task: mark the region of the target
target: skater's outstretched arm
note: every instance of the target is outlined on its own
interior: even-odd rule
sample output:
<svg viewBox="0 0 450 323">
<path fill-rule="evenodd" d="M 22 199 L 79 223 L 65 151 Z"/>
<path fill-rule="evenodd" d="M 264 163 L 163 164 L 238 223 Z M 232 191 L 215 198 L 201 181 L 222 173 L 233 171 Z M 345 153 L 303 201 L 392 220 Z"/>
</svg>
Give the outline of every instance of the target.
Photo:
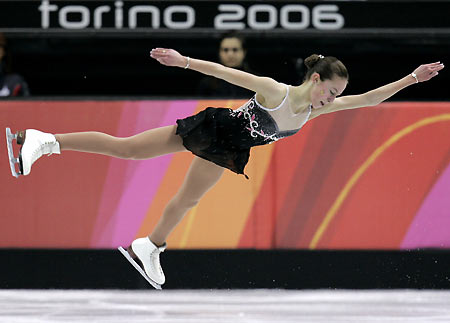
<svg viewBox="0 0 450 323">
<path fill-rule="evenodd" d="M 443 64 L 439 62 L 421 65 L 410 74 L 396 81 L 359 95 L 345 96 L 338 98 L 332 103 L 327 105 L 324 113 L 334 112 L 341 110 L 358 108 L 362 107 L 375 106 L 389 98 L 399 91 L 415 83 L 427 81 L 438 75 L 438 72 L 444 68 Z"/>
<path fill-rule="evenodd" d="M 235 85 L 248 89 L 257 93 L 264 97 L 278 98 L 283 99 L 285 95 L 286 89 L 284 85 L 268 77 L 261 77 L 235 69 L 227 67 L 217 63 L 198 59 L 189 58 L 172 49 L 162 48 L 157 48 L 150 51 L 150 56 L 159 62 L 164 65 L 191 69 L 200 72 L 204 74 L 213 76 L 224 80 Z"/>
</svg>

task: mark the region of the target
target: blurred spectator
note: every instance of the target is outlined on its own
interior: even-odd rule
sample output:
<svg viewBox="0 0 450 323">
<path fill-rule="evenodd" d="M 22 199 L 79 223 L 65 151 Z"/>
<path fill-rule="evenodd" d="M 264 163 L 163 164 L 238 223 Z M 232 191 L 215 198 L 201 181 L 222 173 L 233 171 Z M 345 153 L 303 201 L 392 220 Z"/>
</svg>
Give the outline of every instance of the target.
<svg viewBox="0 0 450 323">
<path fill-rule="evenodd" d="M 248 72 L 254 74 L 258 74 L 249 69 L 248 65 L 245 59 L 247 51 L 245 40 L 245 38 L 235 32 L 230 32 L 221 37 L 219 51 L 219 62 L 225 66 Z M 235 86 L 223 80 L 213 77 L 207 76 L 200 80 L 197 91 L 197 94 L 202 96 L 209 97 L 245 98 L 251 97 L 254 93 L 241 87 Z"/>
<path fill-rule="evenodd" d="M 11 72 L 11 55 L 8 48 L 6 39 L 4 35 L 0 32 L 0 98 L 9 97 L 28 96 L 30 95 L 28 86 L 22 76 Z"/>
</svg>

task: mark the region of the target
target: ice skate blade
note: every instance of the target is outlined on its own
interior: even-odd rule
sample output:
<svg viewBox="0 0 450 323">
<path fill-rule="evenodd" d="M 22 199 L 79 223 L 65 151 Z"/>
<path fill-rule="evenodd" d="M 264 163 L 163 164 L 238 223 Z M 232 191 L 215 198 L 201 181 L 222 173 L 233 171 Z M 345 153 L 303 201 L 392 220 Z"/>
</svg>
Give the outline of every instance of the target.
<svg viewBox="0 0 450 323">
<path fill-rule="evenodd" d="M 161 285 L 160 285 L 149 278 L 144 271 L 134 260 L 124 248 L 120 246 L 118 249 L 122 254 L 133 266 L 155 289 L 162 290 Z"/>
<path fill-rule="evenodd" d="M 18 163 L 19 165 L 19 159 L 14 157 L 12 143 L 13 140 L 16 139 L 16 135 L 11 133 L 11 132 L 10 128 L 6 128 L 6 134 L 7 146 L 9 161 L 12 175 L 17 178 L 21 175 L 21 174 L 17 172 L 15 168 L 15 164 Z"/>
</svg>

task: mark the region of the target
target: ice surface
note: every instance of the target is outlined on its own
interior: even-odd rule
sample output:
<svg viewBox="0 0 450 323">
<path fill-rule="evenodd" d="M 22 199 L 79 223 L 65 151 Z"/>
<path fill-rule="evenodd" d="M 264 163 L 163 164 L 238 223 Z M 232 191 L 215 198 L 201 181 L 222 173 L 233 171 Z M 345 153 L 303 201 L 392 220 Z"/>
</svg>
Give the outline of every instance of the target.
<svg viewBox="0 0 450 323">
<path fill-rule="evenodd" d="M 105 322 L 157 322 L 184 323 L 225 322 L 229 323 L 300 322 L 321 322 L 325 323 L 340 322 L 450 322 L 450 291 L 398 290 L 386 291 L 316 290 L 312 291 L 284 290 L 168 290 L 159 291 L 151 289 L 147 291 L 82 290 L 0 290 L 0 323 L 27 323 L 86 322 L 90 323 Z"/>
</svg>

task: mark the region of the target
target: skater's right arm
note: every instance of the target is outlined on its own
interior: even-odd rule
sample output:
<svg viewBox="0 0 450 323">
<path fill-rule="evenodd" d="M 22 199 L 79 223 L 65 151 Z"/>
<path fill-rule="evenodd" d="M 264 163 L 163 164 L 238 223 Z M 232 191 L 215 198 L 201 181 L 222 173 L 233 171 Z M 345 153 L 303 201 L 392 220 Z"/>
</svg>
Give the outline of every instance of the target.
<svg viewBox="0 0 450 323">
<path fill-rule="evenodd" d="M 162 64 L 168 66 L 172 66 L 191 69 L 196 71 L 222 79 L 230 83 L 253 91 L 265 97 L 275 98 L 277 97 L 284 98 L 285 94 L 285 86 L 268 77 L 261 77 L 235 69 L 224 66 L 220 64 L 203 60 L 188 58 L 184 56 L 172 49 L 157 48 L 150 51 L 150 56 Z"/>
</svg>

